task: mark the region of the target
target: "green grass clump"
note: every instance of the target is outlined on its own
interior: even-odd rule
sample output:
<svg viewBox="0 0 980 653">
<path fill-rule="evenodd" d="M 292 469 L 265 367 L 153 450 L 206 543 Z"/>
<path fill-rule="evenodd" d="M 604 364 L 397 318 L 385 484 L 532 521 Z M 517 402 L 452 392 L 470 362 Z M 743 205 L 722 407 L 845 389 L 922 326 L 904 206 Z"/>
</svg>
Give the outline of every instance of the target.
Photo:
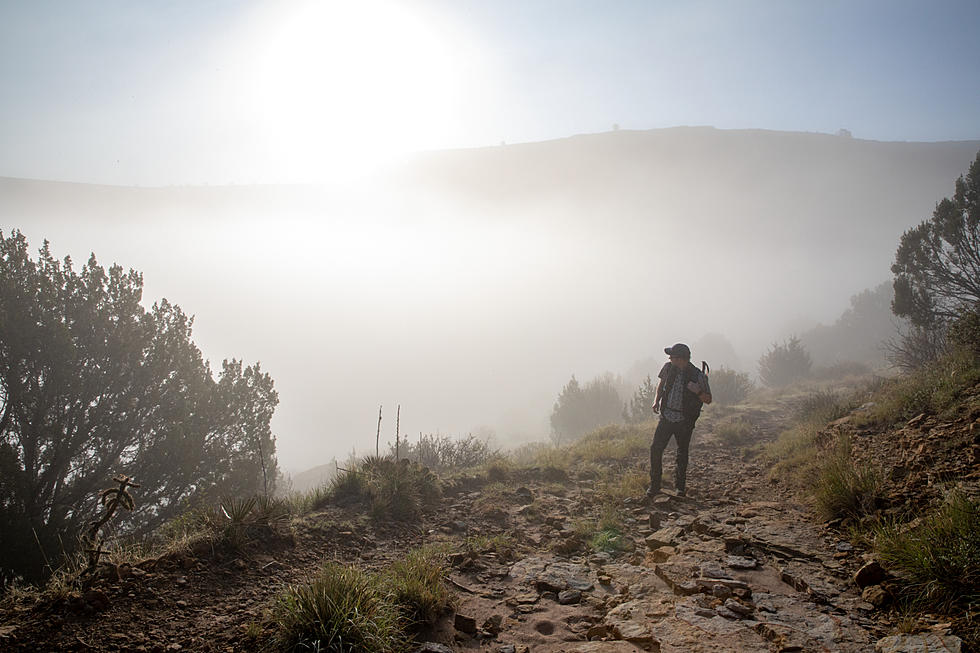
<svg viewBox="0 0 980 653">
<path fill-rule="evenodd" d="M 602 514 L 595 524 L 595 530 L 589 540 L 589 547 L 596 552 L 604 552 L 612 554 L 629 549 L 630 545 L 624 535 L 624 527 L 622 516 L 618 511 L 607 509 Z"/>
<path fill-rule="evenodd" d="M 193 509 L 169 521 L 158 529 L 154 539 L 157 545 L 168 551 L 185 549 L 202 540 L 208 541 L 214 547 L 226 546 L 238 550 L 243 549 L 251 541 L 275 535 L 285 529 L 293 514 L 293 508 L 289 500 L 283 498 L 259 496 L 225 498 L 215 507 Z"/>
<path fill-rule="evenodd" d="M 425 547 L 411 551 L 385 570 L 373 574 L 354 567 L 331 563 L 326 564 L 309 583 L 288 588 L 278 599 L 272 611 L 276 643 L 287 650 L 334 651 L 340 653 L 398 653 L 406 650 L 410 641 L 409 632 L 423 626 L 433 624 L 452 603 L 453 597 L 443 583 L 445 550 L 438 547 Z"/>
<path fill-rule="evenodd" d="M 376 578 L 354 567 L 330 563 L 325 565 L 310 583 L 289 588 L 279 599 L 273 609 L 272 619 L 277 629 L 276 639 L 279 645 L 289 651 L 304 650 L 331 651 L 339 653 L 396 653 L 406 649 L 406 639 L 400 623 L 402 617 L 398 607 L 379 586 Z"/>
<path fill-rule="evenodd" d="M 599 530 L 593 535 L 589 542 L 589 546 L 596 552 L 604 552 L 612 554 L 625 550 L 627 547 L 621 530 L 614 528 Z"/>
<path fill-rule="evenodd" d="M 596 498 L 604 505 L 608 507 L 620 507 L 626 498 L 636 498 L 643 497 L 649 482 L 649 474 L 645 472 L 630 471 L 620 474 L 615 474 L 607 481 L 598 483 L 596 487 Z"/>
<path fill-rule="evenodd" d="M 439 480 L 429 469 L 407 460 L 395 461 L 391 459 L 371 456 L 364 459 L 355 467 L 340 472 L 331 482 L 330 498 L 339 505 L 360 505 L 366 507 L 374 519 L 410 520 L 417 518 L 424 508 L 435 505 L 441 496 Z"/>
<path fill-rule="evenodd" d="M 766 445 L 763 451 L 763 456 L 774 463 L 770 471 L 770 478 L 778 480 L 790 486 L 799 489 L 814 486 L 818 477 L 820 460 L 817 445 L 820 439 L 819 428 L 812 424 L 798 424 L 780 433 L 777 440 Z"/>
<path fill-rule="evenodd" d="M 796 418 L 797 422 L 824 425 L 848 414 L 853 407 L 836 393 L 826 390 L 822 390 L 811 394 L 804 398 L 797 409 Z"/>
<path fill-rule="evenodd" d="M 952 493 L 941 507 L 924 517 L 918 525 L 912 528 L 890 525 L 882 527 L 875 533 L 875 549 L 882 563 L 901 578 L 908 597 L 915 607 L 945 612 L 957 609 L 975 610 L 980 604 L 980 501 L 972 500 L 960 493 Z"/>
<path fill-rule="evenodd" d="M 919 414 L 941 414 L 956 403 L 961 396 L 980 381 L 980 368 L 971 353 L 958 350 L 907 375 L 886 381 L 874 398 L 874 405 L 858 417 L 858 423 L 887 426 L 906 421 Z"/>
<path fill-rule="evenodd" d="M 715 433 L 724 444 L 730 447 L 736 447 L 743 446 L 750 443 L 754 438 L 754 431 L 751 423 L 742 418 L 731 418 L 719 424 L 715 429 Z"/>
<path fill-rule="evenodd" d="M 814 491 L 814 496 L 819 513 L 826 519 L 849 517 L 857 519 L 873 514 L 882 498 L 883 478 L 880 472 L 869 464 L 856 461 L 853 456 L 850 440 L 845 437 L 839 441 L 835 450 L 822 464 Z"/>
<path fill-rule="evenodd" d="M 473 535 L 466 538 L 461 547 L 461 552 L 465 553 L 474 558 L 480 555 L 493 552 L 501 562 L 508 562 L 516 559 L 517 547 L 512 537 L 505 534 L 492 535 L 494 536 L 478 535 Z"/>
<path fill-rule="evenodd" d="M 445 555 L 443 551 L 432 547 L 424 547 L 410 552 L 404 558 L 393 565 L 390 571 L 390 589 L 393 599 L 400 609 L 404 618 L 411 627 L 416 627 L 433 624 L 451 603 L 451 595 L 443 583 Z"/>
</svg>

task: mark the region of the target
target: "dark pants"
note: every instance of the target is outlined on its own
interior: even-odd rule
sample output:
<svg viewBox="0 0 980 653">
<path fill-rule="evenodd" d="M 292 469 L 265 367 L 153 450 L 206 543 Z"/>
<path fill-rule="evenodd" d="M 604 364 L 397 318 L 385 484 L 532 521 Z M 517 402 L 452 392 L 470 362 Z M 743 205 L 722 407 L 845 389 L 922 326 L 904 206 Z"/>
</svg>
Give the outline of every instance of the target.
<svg viewBox="0 0 980 653">
<path fill-rule="evenodd" d="M 694 427 L 694 422 L 688 419 L 678 422 L 671 422 L 664 418 L 661 418 L 655 432 L 650 451 L 650 464 L 651 490 L 657 491 L 661 488 L 662 476 L 662 461 L 663 453 L 672 436 L 676 439 L 677 445 L 675 484 L 675 489 L 680 492 L 684 491 L 686 487 L 686 474 L 688 463 L 689 449 Z"/>
</svg>

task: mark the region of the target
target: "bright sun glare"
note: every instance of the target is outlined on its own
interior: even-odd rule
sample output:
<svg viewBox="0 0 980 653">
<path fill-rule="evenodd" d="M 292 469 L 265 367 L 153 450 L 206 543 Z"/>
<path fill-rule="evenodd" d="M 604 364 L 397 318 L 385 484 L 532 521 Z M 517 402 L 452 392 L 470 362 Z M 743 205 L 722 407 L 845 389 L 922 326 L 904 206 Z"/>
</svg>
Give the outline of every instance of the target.
<svg viewBox="0 0 980 653">
<path fill-rule="evenodd" d="M 266 145 L 268 156 L 279 167 L 276 177 L 295 180 L 330 180 L 385 165 L 406 152 L 443 146 L 454 132 L 460 81 L 453 45 L 435 19 L 407 5 L 373 0 L 352 2 L 295 2 L 277 4 L 263 14 L 243 46 L 249 53 L 250 69 L 244 72 L 242 107 Z"/>
</svg>

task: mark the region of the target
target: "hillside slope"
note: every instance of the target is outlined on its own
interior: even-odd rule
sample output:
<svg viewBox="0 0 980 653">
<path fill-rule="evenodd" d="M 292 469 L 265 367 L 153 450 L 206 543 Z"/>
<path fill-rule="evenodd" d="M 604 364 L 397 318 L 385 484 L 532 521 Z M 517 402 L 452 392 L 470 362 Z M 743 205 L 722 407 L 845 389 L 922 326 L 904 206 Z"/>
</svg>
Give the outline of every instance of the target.
<svg viewBox="0 0 980 653">
<path fill-rule="evenodd" d="M 750 443 L 772 442 L 795 411 L 795 398 L 762 406 L 708 411 L 698 429 L 689 476 L 691 498 L 665 493 L 650 501 L 643 499 L 645 447 L 650 432 L 611 428 L 588 437 L 569 451 L 565 464 L 504 468 L 450 482 L 438 510 L 426 514 L 420 523 L 400 525 L 374 522 L 356 509 L 331 506 L 294 520 L 286 536 L 258 539 L 242 551 L 198 547 L 131 565 L 105 566 L 99 580 L 84 594 L 52 602 L 6 604 L 0 636 L 8 650 L 250 651 L 271 644 L 275 627 L 267 618 L 278 593 L 288 585 L 306 583 L 325 560 L 379 570 L 408 549 L 422 544 L 448 546 L 447 580 L 456 595 L 455 608 L 418 636 L 433 651 L 532 651 L 536 653 L 630 653 L 642 651 L 867 651 L 896 628 L 895 617 L 866 601 L 852 579 L 867 558 L 838 533 L 814 522 L 810 509 L 769 481 L 768 465 L 759 458 L 749 460 L 723 436 L 723 424 L 735 416 L 754 425 Z M 956 648 L 957 639 L 939 628 L 917 637 Z M 617 526 L 605 526 L 615 505 Z"/>
</svg>

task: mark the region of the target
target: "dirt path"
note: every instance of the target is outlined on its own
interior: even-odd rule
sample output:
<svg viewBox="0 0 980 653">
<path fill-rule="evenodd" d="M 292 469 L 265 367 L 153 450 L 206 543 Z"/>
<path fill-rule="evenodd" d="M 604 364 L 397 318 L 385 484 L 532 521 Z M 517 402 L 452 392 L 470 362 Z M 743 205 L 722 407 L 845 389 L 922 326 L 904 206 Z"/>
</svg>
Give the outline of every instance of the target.
<svg viewBox="0 0 980 653">
<path fill-rule="evenodd" d="M 461 650 L 486 649 L 488 636 L 498 629 L 491 650 L 548 652 L 709 651 L 869 651 L 877 640 L 871 610 L 849 578 L 862 562 L 847 543 L 828 536 L 813 520 L 805 508 L 775 492 L 761 463 L 744 462 L 706 433 L 694 444 L 689 475 L 690 499 L 664 494 L 653 500 L 627 503 L 633 552 L 614 556 L 605 553 L 565 556 L 547 550 L 549 542 L 559 541 L 574 519 L 590 508 L 591 493 L 588 481 L 573 482 L 564 496 L 547 495 L 548 486 L 532 483 L 516 490 L 505 523 L 511 532 L 526 534 L 533 551 L 510 565 L 484 559 L 469 570 L 457 570 L 452 580 L 471 591 L 463 592 L 458 612 L 479 624 L 500 622 L 500 626 L 478 629 L 478 638 L 456 636 L 455 646 Z M 549 507 L 546 528 L 521 514 L 527 489 Z M 479 493 L 472 493 L 454 508 L 465 514 L 467 501 L 479 501 Z"/>
<path fill-rule="evenodd" d="M 625 552 L 591 553 L 576 544 L 573 524 L 600 511 L 594 477 L 546 478 L 532 472 L 505 484 L 458 490 L 446 496 L 441 509 L 413 528 L 381 529 L 363 518 L 335 509 L 305 517 L 296 527 L 295 535 L 244 554 L 205 551 L 167 558 L 144 568 L 120 568 L 117 575 L 103 579 L 81 599 L 5 610 L 0 623 L 0 649 L 29 651 L 235 651 L 255 648 L 254 631 L 277 594 L 287 585 L 307 580 L 325 559 L 374 567 L 421 543 L 458 542 L 465 537 L 485 545 L 452 557 L 450 578 L 458 596 L 457 610 L 425 638 L 454 650 L 616 653 L 634 651 L 869 651 L 880 634 L 872 607 L 849 580 L 862 561 L 858 553 L 813 522 L 809 512 L 771 486 L 763 464 L 746 460 L 712 436 L 710 419 L 696 433 L 689 474 L 690 497 L 627 498 L 620 507 L 626 517 Z M 761 438 L 774 438 L 780 427 L 779 411 L 752 416 Z M 495 534 L 516 546 L 507 551 L 493 544 Z M 665 456 L 669 477 L 671 450 Z"/>
</svg>

